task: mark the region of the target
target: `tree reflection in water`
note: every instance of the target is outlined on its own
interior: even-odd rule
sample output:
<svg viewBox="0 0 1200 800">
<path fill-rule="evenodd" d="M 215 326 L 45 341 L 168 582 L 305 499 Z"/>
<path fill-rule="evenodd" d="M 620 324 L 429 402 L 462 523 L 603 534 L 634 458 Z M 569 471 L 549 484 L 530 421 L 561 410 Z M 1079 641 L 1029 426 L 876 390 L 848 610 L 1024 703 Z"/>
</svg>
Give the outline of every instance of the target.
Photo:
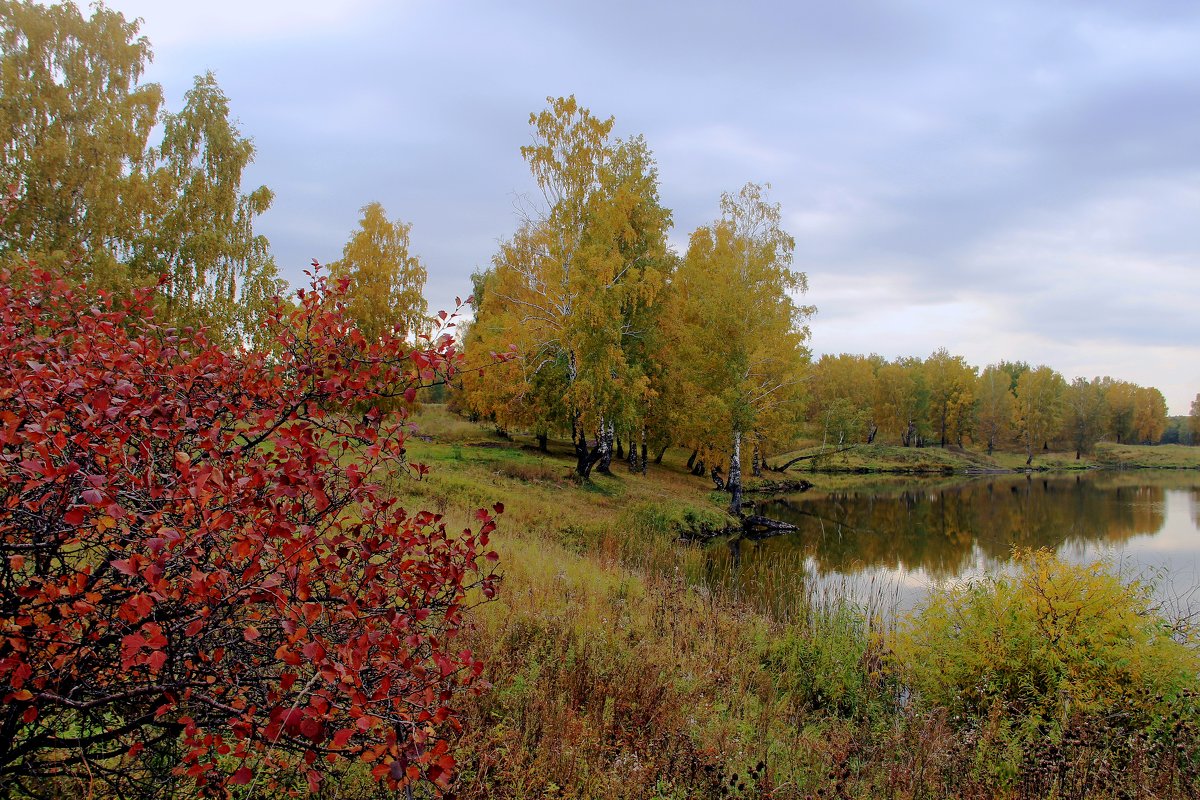
<svg viewBox="0 0 1200 800">
<path fill-rule="evenodd" d="M 797 585 L 802 575 L 814 575 L 823 581 L 885 572 L 920 573 L 930 582 L 1003 567 L 1015 548 L 1048 548 L 1072 558 L 1095 557 L 1108 546 L 1120 546 L 1132 537 L 1156 535 L 1165 527 L 1167 492 L 1186 493 L 1192 518 L 1172 521 L 1200 532 L 1200 475 L 1194 471 L 1154 472 L 1090 472 L 1078 475 L 992 475 L 970 479 L 889 479 L 852 489 L 825 493 L 814 491 L 765 503 L 756 512 L 798 525 L 798 532 L 759 541 L 739 540 L 708 550 L 706 579 L 735 584 L 747 594 L 774 606 L 780 601 L 770 593 Z M 1191 538 L 1200 552 L 1200 535 Z"/>
</svg>

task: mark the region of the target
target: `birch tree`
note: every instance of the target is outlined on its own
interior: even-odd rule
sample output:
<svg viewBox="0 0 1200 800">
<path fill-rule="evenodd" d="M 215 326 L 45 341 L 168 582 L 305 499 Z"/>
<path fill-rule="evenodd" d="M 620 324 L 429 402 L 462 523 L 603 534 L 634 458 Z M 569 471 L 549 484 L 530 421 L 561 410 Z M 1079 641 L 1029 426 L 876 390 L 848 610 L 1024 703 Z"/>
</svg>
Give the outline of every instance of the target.
<svg viewBox="0 0 1200 800">
<path fill-rule="evenodd" d="M 779 411 L 800 408 L 800 393 L 809 357 L 807 320 L 814 309 L 796 304 L 792 294 L 807 291 L 806 275 L 792 270 L 794 240 L 782 229 L 780 206 L 767 201 L 765 187 L 750 182 L 736 195 L 723 195 L 720 220 L 696 230 L 675 279 L 678 326 L 678 364 L 687 400 L 704 415 L 707 429 L 727 442 L 729 457 L 728 488 L 731 494 L 730 513 L 741 513 L 741 465 L 743 440 L 773 418 L 787 420 Z"/>
<path fill-rule="evenodd" d="M 400 220 L 389 220 L 382 204 L 374 201 L 362 207 L 358 226 L 344 246 L 341 259 L 329 265 L 331 276 L 349 280 L 348 314 L 370 342 L 396 330 L 402 337 L 425 332 L 428 322 L 426 301 L 423 294 L 427 273 L 419 258 L 411 252 L 411 225 Z"/>
<path fill-rule="evenodd" d="M 1142 443 L 1149 444 L 1157 443 L 1161 439 L 1166 427 L 1167 408 L 1165 399 L 1160 390 L 1153 387 L 1138 387 L 1135 394 L 1135 407 L 1133 427 L 1135 440 Z"/>
<path fill-rule="evenodd" d="M 1061 374 L 1047 366 L 1040 366 L 1022 373 L 1018 383 L 1014 413 L 1014 426 L 1027 453 L 1027 466 L 1031 465 L 1034 447 L 1046 445 L 1050 437 L 1060 430 L 1063 413 L 1066 384 Z"/>
<path fill-rule="evenodd" d="M 151 58 L 150 42 L 139 34 L 139 24 L 98 3 L 86 18 L 73 3 L 49 6 L 0 0 L 0 186 L 15 185 L 20 198 L 0 231 L 0 253 L 71 263 L 75 279 L 126 295 L 137 286 L 154 286 L 163 274 L 169 278 L 158 295 L 158 318 L 176 325 L 202 326 L 226 344 L 250 344 L 258 335 L 271 299 L 283 290 L 265 238 L 254 233 L 254 221 L 270 206 L 273 194 L 264 186 L 242 193 L 243 173 L 254 157 L 254 146 L 231 119 L 229 103 L 211 73 L 197 77 L 179 113 L 165 113 L 161 86 L 139 82 Z M 163 137 L 155 145 L 150 136 L 160 129 Z"/>
<path fill-rule="evenodd" d="M 630 355 L 630 341 L 640 335 L 648 317 L 642 312 L 653 303 L 662 286 L 670 213 L 659 203 L 656 170 L 652 156 L 640 136 L 624 141 L 610 139 L 614 119 L 600 120 L 571 97 L 550 99 L 548 109 L 530 116 L 535 141 L 521 150 L 539 187 L 542 199 L 527 212 L 519 229 L 493 259 L 485 297 L 478 309 L 480 323 L 503 319 L 502 328 L 518 347 L 522 368 L 522 395 L 545 370 L 560 370 L 564 379 L 556 405 L 563 410 L 575 452 L 577 475 L 588 479 L 594 466 L 610 457 L 615 423 L 632 399 L 645 396 L 648 378 Z"/>
<path fill-rule="evenodd" d="M 962 356 L 953 356 L 944 348 L 940 348 L 925 361 L 924 366 L 930 400 L 929 410 L 931 427 L 938 437 L 942 448 L 952 439 L 961 446 L 963 436 L 972 428 L 975 405 L 975 387 L 977 379 L 976 369 L 967 363 Z"/>
<path fill-rule="evenodd" d="M 1090 381 L 1078 376 L 1066 388 L 1064 406 L 1065 410 L 1064 421 L 1066 436 L 1076 450 L 1076 460 L 1080 459 L 1082 454 L 1091 452 L 1104 433 L 1107 414 L 1107 409 L 1102 385 L 1098 379 Z"/>
<path fill-rule="evenodd" d="M 986 442 L 987 453 L 991 455 L 997 443 L 1002 442 L 1011 434 L 1015 399 L 1012 391 L 1013 377 L 1003 364 L 992 364 L 985 368 L 979 377 L 976 387 L 977 402 L 976 425 L 976 434 L 980 442 Z"/>
</svg>

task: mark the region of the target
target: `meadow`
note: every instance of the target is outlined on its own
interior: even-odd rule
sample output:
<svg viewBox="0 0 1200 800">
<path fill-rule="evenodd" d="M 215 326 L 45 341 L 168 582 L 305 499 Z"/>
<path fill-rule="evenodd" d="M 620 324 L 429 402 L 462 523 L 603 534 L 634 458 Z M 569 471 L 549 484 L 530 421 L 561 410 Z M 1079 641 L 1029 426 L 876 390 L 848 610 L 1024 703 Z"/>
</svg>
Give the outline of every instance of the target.
<svg viewBox="0 0 1200 800">
<path fill-rule="evenodd" d="M 465 729 L 458 742 L 461 771 L 453 788 L 456 797 L 696 798 L 723 797 L 1180 797 L 1200 794 L 1200 710 L 1195 695 L 1200 664 L 1194 631 L 1186 622 L 1159 616 L 1141 588 L 1118 584 L 1102 570 L 1067 567 L 1046 554 L 1027 554 L 1022 580 L 936 594 L 921 618 L 896 617 L 884 593 L 862 605 L 807 586 L 802 571 L 775 564 L 754 577 L 770 590 L 740 595 L 712 574 L 704 543 L 684 541 L 687 533 L 724 524 L 723 496 L 682 468 L 687 452 L 671 451 L 644 476 L 630 474 L 622 463 L 587 484 L 575 481 L 567 443 L 552 443 L 546 455 L 532 439 L 506 438 L 431 405 L 416 414 L 407 456 L 433 468 L 421 481 L 405 479 L 393 487 L 407 500 L 464 522 L 471 509 L 500 500 L 506 505 L 496 540 L 504 579 L 497 600 L 477 606 L 467 642 L 484 660 L 491 689 L 465 699 Z M 974 642 L 953 625 L 955 615 L 1000 620 Z M 1071 623 L 1038 607 L 1030 598 L 1052 597 L 1054 609 L 1070 609 Z M 969 706 L 950 703 L 949 698 L 973 697 Z M 1028 620 L 1014 609 L 1034 608 Z"/>
</svg>

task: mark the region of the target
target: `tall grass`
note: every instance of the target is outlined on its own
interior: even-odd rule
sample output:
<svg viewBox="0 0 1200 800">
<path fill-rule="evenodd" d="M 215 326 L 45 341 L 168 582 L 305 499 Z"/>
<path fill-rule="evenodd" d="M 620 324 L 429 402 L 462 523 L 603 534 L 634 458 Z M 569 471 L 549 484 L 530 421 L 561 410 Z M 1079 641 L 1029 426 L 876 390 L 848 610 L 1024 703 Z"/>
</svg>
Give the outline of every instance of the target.
<svg viewBox="0 0 1200 800">
<path fill-rule="evenodd" d="M 701 481 L 684 475 L 677 465 L 652 466 L 646 479 L 616 470 L 587 489 L 568 480 L 569 460 L 537 453 L 521 441 L 502 447 L 476 447 L 495 438 L 485 429 L 442 419 L 432 442 L 415 441 L 409 452 L 435 467 L 424 482 L 401 481 L 395 490 L 466 525 L 473 509 L 502 499 L 507 507 L 495 540 L 505 577 L 498 600 L 478 608 L 464 642 L 484 658 L 491 690 L 468 700 L 455 795 L 464 798 L 744 798 L 1157 797 L 1200 796 L 1200 730 L 1195 695 L 1181 691 L 1168 712 L 1111 737 L 1096 719 L 1068 717 L 1054 742 L 1018 742 L 1015 754 L 991 708 L 968 714 L 914 696 L 910 669 L 895 650 L 894 596 L 888 586 L 851 587 L 823 582 L 799 555 L 784 559 L 738 558 L 739 547 L 686 540 L 692 535 L 721 528 L 728 521 Z M 1161 743 L 1171 740 L 1183 747 L 1166 754 Z"/>
</svg>

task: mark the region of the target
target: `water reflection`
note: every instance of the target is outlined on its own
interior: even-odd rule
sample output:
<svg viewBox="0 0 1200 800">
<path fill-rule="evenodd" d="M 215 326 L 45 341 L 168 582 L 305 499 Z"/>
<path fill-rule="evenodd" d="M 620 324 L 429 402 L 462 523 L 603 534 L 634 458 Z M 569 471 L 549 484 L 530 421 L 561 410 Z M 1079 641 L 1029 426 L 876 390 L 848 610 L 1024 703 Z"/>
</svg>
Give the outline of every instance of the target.
<svg viewBox="0 0 1200 800">
<path fill-rule="evenodd" d="M 709 578 L 735 583 L 751 595 L 765 597 L 787 572 L 794 583 L 800 573 L 824 581 L 896 583 L 904 605 L 911 604 L 913 591 L 935 582 L 1002 568 L 1015 547 L 1047 547 L 1077 561 L 1111 553 L 1135 567 L 1184 571 L 1184 588 L 1193 588 L 1200 575 L 1200 472 L 1092 473 L 1068 476 L 989 476 L 972 479 L 887 480 L 846 490 L 822 493 L 816 490 L 763 504 L 757 512 L 798 525 L 798 532 L 756 542 L 743 540 L 709 552 Z"/>
</svg>

